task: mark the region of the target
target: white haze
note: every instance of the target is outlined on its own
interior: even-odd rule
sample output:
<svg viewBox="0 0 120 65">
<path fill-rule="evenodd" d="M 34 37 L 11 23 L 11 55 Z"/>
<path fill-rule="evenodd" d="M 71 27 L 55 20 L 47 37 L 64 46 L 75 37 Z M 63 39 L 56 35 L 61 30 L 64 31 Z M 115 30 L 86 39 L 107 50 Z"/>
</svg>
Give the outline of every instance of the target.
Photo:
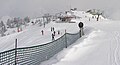
<svg viewBox="0 0 120 65">
<path fill-rule="evenodd" d="M 43 15 L 45 13 L 54 13 L 66 10 L 70 10 L 68 9 L 75 7 L 79 9 L 80 10 L 96 9 L 100 9 L 105 11 L 106 16 L 110 16 L 108 17 L 116 19 L 115 18 L 114 16 L 111 16 L 114 15 L 114 12 L 119 11 L 120 7 L 119 0 L 0 0 L 0 17 L 2 16 L 6 16 L 21 17 L 29 16 L 32 17 L 37 17 Z M 119 19 L 119 18 L 120 17 L 116 18 Z M 109 13 L 112 13 L 112 15 L 111 14 Z"/>
</svg>

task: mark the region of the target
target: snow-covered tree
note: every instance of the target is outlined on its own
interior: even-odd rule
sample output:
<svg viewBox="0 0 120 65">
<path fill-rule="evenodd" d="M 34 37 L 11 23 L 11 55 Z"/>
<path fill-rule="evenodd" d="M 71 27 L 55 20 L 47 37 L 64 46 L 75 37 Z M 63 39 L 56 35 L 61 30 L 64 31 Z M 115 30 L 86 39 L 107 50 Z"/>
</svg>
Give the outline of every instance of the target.
<svg viewBox="0 0 120 65">
<path fill-rule="evenodd" d="M 8 19 L 6 24 L 8 24 L 6 25 L 10 28 L 14 28 L 14 24 L 13 20 Z"/>
<path fill-rule="evenodd" d="M 95 16 L 96 14 L 97 16 L 96 20 L 97 19 L 98 22 L 99 20 L 100 15 L 103 16 L 103 11 L 102 11 L 98 9 L 92 9 L 90 10 L 89 10 L 85 13 L 89 13 Z"/>
<path fill-rule="evenodd" d="M 24 20 L 27 24 L 28 23 L 30 22 L 30 18 L 29 17 L 25 17 Z"/>
<path fill-rule="evenodd" d="M 3 22 L 2 20 L 0 23 L 0 32 L 1 36 L 5 36 L 5 34 L 4 34 L 7 30 L 4 23 Z"/>
<path fill-rule="evenodd" d="M 47 22 L 45 23 L 49 23 L 51 20 L 51 16 L 48 12 L 48 14 L 44 14 L 43 19 L 45 19 L 43 20 Z"/>
</svg>

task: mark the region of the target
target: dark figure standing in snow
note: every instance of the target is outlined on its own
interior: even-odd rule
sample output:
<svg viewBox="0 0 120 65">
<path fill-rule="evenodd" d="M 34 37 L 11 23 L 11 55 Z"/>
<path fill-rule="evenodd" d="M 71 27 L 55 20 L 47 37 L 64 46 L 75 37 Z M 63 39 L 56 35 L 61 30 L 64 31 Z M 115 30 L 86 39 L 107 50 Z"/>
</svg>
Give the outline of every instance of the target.
<svg viewBox="0 0 120 65">
<path fill-rule="evenodd" d="M 51 31 L 52 33 L 53 29 L 51 26 Z"/>
<path fill-rule="evenodd" d="M 60 32 L 58 29 L 58 34 L 59 36 Z"/>
<path fill-rule="evenodd" d="M 55 33 L 56 33 L 55 31 L 53 32 L 54 34 L 55 37 Z"/>
<path fill-rule="evenodd" d="M 53 26 L 53 30 L 54 32 L 54 28 Z"/>
<path fill-rule="evenodd" d="M 44 31 L 43 30 L 41 31 L 42 35 L 44 35 Z"/>
<path fill-rule="evenodd" d="M 54 34 L 52 32 L 52 40 L 56 40 L 54 38 Z"/>
<path fill-rule="evenodd" d="M 90 17 L 89 20 L 90 22 Z"/>
<path fill-rule="evenodd" d="M 33 26 L 34 24 L 33 20 L 32 22 L 31 22 Z"/>
<path fill-rule="evenodd" d="M 45 22 L 44 24 L 44 29 L 45 27 Z"/>
</svg>

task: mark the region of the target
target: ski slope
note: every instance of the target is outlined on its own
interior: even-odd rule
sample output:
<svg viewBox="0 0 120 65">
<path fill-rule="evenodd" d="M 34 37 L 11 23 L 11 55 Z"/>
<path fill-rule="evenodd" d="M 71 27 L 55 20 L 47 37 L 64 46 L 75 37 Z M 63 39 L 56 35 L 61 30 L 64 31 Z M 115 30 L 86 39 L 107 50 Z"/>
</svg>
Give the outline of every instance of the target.
<svg viewBox="0 0 120 65">
<path fill-rule="evenodd" d="M 66 29 L 68 33 L 75 33 L 79 31 L 78 24 L 81 20 L 84 24 L 84 31 L 85 35 L 74 43 L 74 44 L 60 52 L 50 59 L 49 60 L 42 63 L 39 65 L 120 65 L 120 43 L 119 45 L 120 41 L 120 21 L 114 21 L 105 19 L 101 17 L 100 20 L 101 21 L 96 21 L 96 19 L 89 19 L 92 15 L 87 13 L 83 13 L 83 11 L 76 11 L 75 10 L 74 15 L 81 17 L 81 19 L 74 19 L 72 20 L 77 22 L 75 23 L 58 23 L 52 22 L 48 24 L 47 23 L 45 29 L 42 25 L 41 27 L 38 25 L 31 25 L 27 27 L 21 32 L 12 34 L 4 37 L 0 37 L 0 52 L 6 51 L 7 50 L 12 49 L 14 48 L 14 44 L 16 37 L 18 40 L 18 47 L 26 47 L 38 45 L 44 44 L 48 42 L 51 42 L 51 36 L 52 32 L 50 31 L 51 27 L 55 27 L 56 32 L 57 31 L 60 30 L 61 34 L 60 35 L 56 35 L 55 38 L 56 39 L 63 35 L 65 33 L 65 29 Z M 43 35 L 41 35 L 41 30 L 44 30 L 45 34 Z"/>
<path fill-rule="evenodd" d="M 41 64 L 39 65 L 120 65 L 120 49 L 119 51 L 120 47 L 120 21 L 103 20 L 99 21 L 100 22 L 94 21 L 87 21 L 87 18 L 85 22 L 83 19 L 85 26 L 85 27 L 84 31 L 85 33 L 85 35 L 83 37 L 78 40 L 72 45 L 66 49 L 65 49 L 59 53 L 57 54 L 49 60 L 44 62 Z M 77 21 L 79 21 L 78 19 Z"/>
<path fill-rule="evenodd" d="M 44 44 L 52 41 L 51 38 L 51 36 L 53 32 L 51 32 L 51 27 L 54 27 L 56 32 L 56 34 L 59 29 L 61 34 L 60 35 L 56 35 L 55 37 L 56 39 L 63 35 L 64 35 L 66 29 L 66 32 L 71 33 L 75 33 L 79 31 L 78 23 L 81 21 L 74 23 L 58 23 L 52 22 L 48 24 L 47 23 L 44 29 L 44 26 L 40 26 L 39 24 L 33 25 L 31 24 L 33 23 L 29 23 L 29 26 L 25 27 L 26 26 L 22 26 L 23 29 L 24 30 L 18 33 L 17 30 L 17 28 L 10 29 L 6 30 L 8 31 L 4 33 L 6 34 L 10 34 L 9 35 L 2 37 L 0 37 L 0 52 L 2 52 L 8 50 L 13 49 L 15 45 L 15 39 L 18 39 L 18 48 L 24 47 L 28 47 L 33 46 Z M 3 22 L 6 23 L 7 19 L 11 18 L 8 16 L 4 16 L 6 17 L 2 17 L 0 20 L 1 20 L 5 21 Z M 34 23 L 40 18 L 35 18 L 37 19 L 32 19 L 31 22 L 35 22 Z M 42 29 L 44 31 L 44 35 L 41 34 Z M 88 14 L 86 15 L 87 14 L 82 14 L 88 16 Z M 85 19 L 87 19 L 86 17 Z"/>
<path fill-rule="evenodd" d="M 68 23 L 58 23 L 52 22 L 48 24 L 47 23 L 44 29 L 44 26 L 39 26 L 39 24 L 33 25 L 28 26 L 22 31 L 18 33 L 19 32 L 15 32 L 14 34 L 7 35 L 9 36 L 0 37 L 0 52 L 2 52 L 8 50 L 13 49 L 15 45 L 14 46 L 15 42 L 15 39 L 18 39 L 18 48 L 24 47 L 28 47 L 33 46 L 44 44 L 52 41 L 52 36 L 51 36 L 53 32 L 51 32 L 51 27 L 54 27 L 56 32 L 56 34 L 55 39 L 56 39 L 62 36 L 63 34 L 64 36 L 65 30 L 66 28 L 67 32 L 74 33 L 78 32 L 79 31 L 79 27 L 78 27 L 77 23 L 70 23 L 72 24 Z M 57 34 L 58 29 L 60 31 L 60 35 Z M 41 31 L 43 30 L 44 31 L 44 35 L 42 35 Z M 15 29 L 13 30 L 18 30 L 16 29 Z M 9 31 L 8 29 L 7 33 Z"/>
</svg>

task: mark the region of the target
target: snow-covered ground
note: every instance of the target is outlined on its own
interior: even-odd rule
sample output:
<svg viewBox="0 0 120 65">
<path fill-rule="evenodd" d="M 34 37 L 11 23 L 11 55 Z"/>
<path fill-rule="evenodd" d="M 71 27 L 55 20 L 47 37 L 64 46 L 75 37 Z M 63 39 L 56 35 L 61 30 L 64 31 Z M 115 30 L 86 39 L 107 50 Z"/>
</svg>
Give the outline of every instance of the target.
<svg viewBox="0 0 120 65">
<path fill-rule="evenodd" d="M 105 19 L 101 17 L 100 21 L 96 21 L 96 19 L 89 19 L 93 15 L 91 15 L 87 13 L 83 13 L 83 11 L 79 11 L 78 13 L 77 11 L 73 13 L 77 16 L 82 17 L 81 19 L 76 19 L 72 20 L 77 22 L 75 23 L 56 23 L 52 22 L 48 24 L 47 24 L 45 28 L 43 26 L 35 25 L 28 26 L 24 31 L 17 33 L 16 33 L 3 37 L 0 38 L 0 52 L 14 48 L 14 42 L 17 37 L 18 41 L 18 47 L 25 47 L 38 45 L 46 43 L 51 41 L 51 34 L 52 32 L 50 31 L 51 27 L 55 27 L 56 32 L 57 31 L 60 30 L 61 32 L 61 34 L 56 36 L 55 38 L 59 38 L 61 36 L 65 33 L 65 29 L 66 29 L 68 33 L 75 33 L 79 31 L 78 24 L 81 20 L 84 24 L 84 31 L 85 35 L 83 37 L 76 41 L 76 42 L 66 49 L 65 49 L 57 54 L 49 60 L 42 63 L 39 65 L 120 65 L 120 43 L 120 21 L 114 21 Z M 45 34 L 43 35 L 41 35 L 41 30 L 44 30 Z"/>
<path fill-rule="evenodd" d="M 44 29 L 44 26 L 39 27 L 41 26 L 37 25 L 35 25 L 27 26 L 23 31 L 18 33 L 18 32 L 15 33 L 7 36 L 1 37 L 0 38 L 0 52 L 12 49 L 14 48 L 15 40 L 16 39 L 18 39 L 18 45 L 19 49 L 21 47 L 28 47 L 38 45 L 44 44 L 52 41 L 51 36 L 53 32 L 51 32 L 51 27 L 54 27 L 57 35 L 56 34 L 55 39 L 59 38 L 61 36 L 65 33 L 65 29 L 68 31 L 66 32 L 75 33 L 79 31 L 79 28 L 77 24 L 75 23 L 70 23 L 72 24 L 68 23 L 56 23 L 52 22 L 48 24 L 47 23 Z M 61 34 L 59 35 L 57 34 L 58 30 L 59 30 Z M 44 35 L 42 35 L 41 31 L 43 30 L 44 31 Z M 17 30 L 16 28 L 15 30 Z"/>
<path fill-rule="evenodd" d="M 72 45 L 66 49 L 65 49 L 59 53 L 57 54 L 49 60 L 42 63 L 41 65 L 120 65 L 120 49 L 119 51 L 120 47 L 120 21 L 115 21 L 106 20 L 97 22 L 89 21 L 83 21 L 85 25 L 85 30 L 84 28 L 85 35 L 81 38 L 78 40 Z"/>
</svg>

